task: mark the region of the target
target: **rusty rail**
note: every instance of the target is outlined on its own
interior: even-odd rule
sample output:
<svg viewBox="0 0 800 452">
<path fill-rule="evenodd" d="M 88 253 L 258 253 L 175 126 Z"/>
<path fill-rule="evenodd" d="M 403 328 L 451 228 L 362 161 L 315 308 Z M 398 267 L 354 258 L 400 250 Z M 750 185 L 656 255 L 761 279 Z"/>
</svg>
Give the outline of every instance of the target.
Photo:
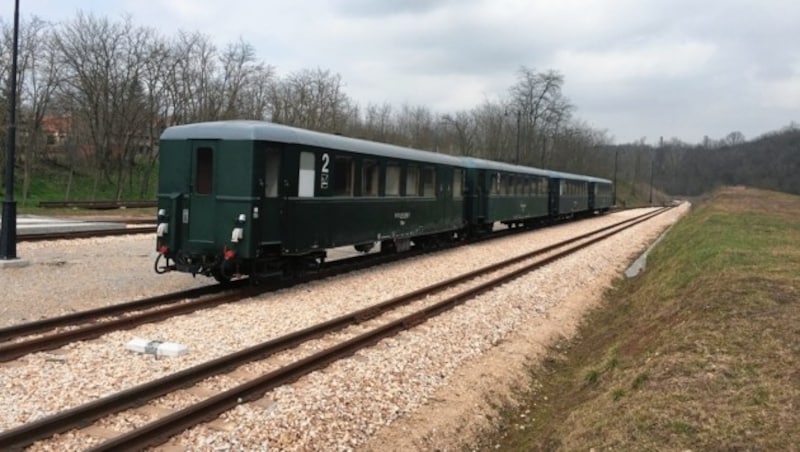
<svg viewBox="0 0 800 452">
<path fill-rule="evenodd" d="M 39 207 L 44 208 L 79 208 L 88 209 L 107 210 L 121 208 L 145 208 L 157 206 L 157 201 L 151 200 L 122 200 L 118 201 L 110 200 L 105 200 L 101 201 L 43 201 L 39 202 Z"/>
<path fill-rule="evenodd" d="M 110 229 L 86 231 L 76 231 L 52 233 L 32 234 L 22 234 L 17 236 L 18 242 L 31 242 L 86 238 L 141 234 L 153 234 L 157 231 L 155 226 L 146 226 L 144 227 L 139 227 L 120 229 Z"/>
</svg>

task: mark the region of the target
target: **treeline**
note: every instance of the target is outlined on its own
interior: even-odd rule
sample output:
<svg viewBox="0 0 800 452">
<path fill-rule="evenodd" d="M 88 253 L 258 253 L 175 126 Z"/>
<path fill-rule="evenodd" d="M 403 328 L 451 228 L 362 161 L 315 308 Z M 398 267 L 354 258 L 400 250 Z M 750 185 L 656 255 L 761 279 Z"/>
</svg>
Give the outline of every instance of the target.
<svg viewBox="0 0 800 452">
<path fill-rule="evenodd" d="M 692 145 L 673 138 L 669 141 L 650 145 L 641 140 L 636 143 L 603 147 L 607 159 L 617 158 L 620 163 L 618 170 L 619 179 L 631 182 L 630 191 L 640 190 L 652 183 L 658 190 L 673 196 L 694 196 L 709 192 L 721 186 L 743 185 L 791 193 L 800 194 L 800 180 L 797 176 L 800 172 L 800 125 L 793 122 L 779 130 L 768 133 L 749 141 L 739 132 L 733 132 L 719 140 L 705 139 L 703 143 Z"/>
<path fill-rule="evenodd" d="M 342 76 L 320 68 L 304 69 L 281 76 L 275 67 L 257 58 L 254 46 L 241 40 L 218 47 L 207 34 L 183 31 L 165 37 L 152 28 L 134 25 L 129 17 L 115 20 L 78 12 L 73 20 L 55 25 L 35 17 L 21 20 L 19 43 L 17 133 L 17 198 L 24 204 L 30 195 L 31 181 L 58 167 L 65 175 L 62 199 L 71 199 L 73 175 L 89 176 L 93 185 L 91 199 L 99 185 L 113 187 L 117 197 L 152 198 L 160 134 L 167 126 L 194 122 L 231 119 L 256 119 L 438 152 L 479 157 L 563 171 L 582 173 L 626 182 L 632 199 L 650 180 L 670 194 L 694 194 L 730 181 L 773 188 L 768 184 L 799 192 L 792 181 L 775 182 L 794 161 L 789 150 L 779 160 L 768 157 L 776 149 L 791 149 L 792 145 L 771 136 L 749 144 L 737 131 L 716 142 L 709 140 L 700 145 L 690 145 L 674 140 L 662 145 L 633 144 L 614 146 L 606 131 L 593 129 L 575 115 L 577 109 L 563 93 L 564 78 L 558 71 L 519 67 L 514 85 L 472 108 L 453 112 L 435 112 L 425 105 L 358 104 L 346 92 Z M 7 124 L 13 24 L 0 18 L 0 125 Z M 0 161 L 6 161 L 7 128 L 0 127 Z"/>
<path fill-rule="evenodd" d="M 257 119 L 440 152 L 481 157 L 608 176 L 609 165 L 598 167 L 596 148 L 609 142 L 604 132 L 593 130 L 573 116 L 575 108 L 562 93 L 564 77 L 556 71 L 538 71 L 523 66 L 518 70 L 516 83 L 498 97 L 468 110 L 446 113 L 432 112 L 427 106 L 371 104 L 362 107 L 347 95 L 341 76 L 320 68 L 304 69 L 280 77 L 274 67 L 258 59 L 253 45 L 240 40 L 219 48 L 207 34 L 181 31 L 166 37 L 149 28 L 136 25 L 128 18 L 114 20 L 79 12 L 73 20 L 56 25 L 37 18 L 21 20 L 18 75 L 17 156 L 23 203 L 29 195 L 30 183 L 46 165 L 60 164 L 70 176 L 78 172 L 91 175 L 95 184 L 114 184 L 118 196 L 137 188 L 142 197 L 151 197 L 159 134 L 169 125 L 224 119 Z M 4 87 L 0 96 L 0 124 L 7 124 L 12 34 L 12 23 L 1 21 L 0 76 Z M 64 187 L 64 199 L 70 199 L 71 177 Z M 1 128 L 0 142 L 6 143 L 6 128 Z"/>
</svg>

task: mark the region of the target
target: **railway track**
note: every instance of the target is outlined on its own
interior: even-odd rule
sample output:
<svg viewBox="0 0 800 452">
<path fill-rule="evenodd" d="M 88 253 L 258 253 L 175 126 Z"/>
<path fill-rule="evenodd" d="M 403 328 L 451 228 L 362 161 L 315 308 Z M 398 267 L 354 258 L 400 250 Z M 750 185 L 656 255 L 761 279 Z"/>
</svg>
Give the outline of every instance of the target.
<svg viewBox="0 0 800 452">
<path fill-rule="evenodd" d="M 67 240 L 83 238 L 88 238 L 125 235 L 144 234 L 153 234 L 157 231 L 155 226 L 139 226 L 132 228 L 99 230 L 91 231 L 76 231 L 52 233 L 32 234 L 23 234 L 17 236 L 17 242 L 33 242 L 59 240 Z"/>
<path fill-rule="evenodd" d="M 212 285 L 133 301 L 12 326 L 0 329 L 0 352 L 0 362 L 7 362 L 28 354 L 58 348 L 73 342 L 92 339 L 111 332 L 134 328 L 140 325 L 159 321 L 227 303 L 231 303 L 281 289 L 308 282 L 419 255 L 422 250 L 393 255 L 364 255 L 328 263 L 324 270 L 285 280 L 278 280 L 259 285 L 251 285 L 248 279 L 236 280 L 224 285 Z M 13 341 L 30 335 L 39 335 L 33 338 Z"/>
<path fill-rule="evenodd" d="M 378 325 L 363 333 L 232 388 L 104 443 L 90 450 L 135 450 L 164 443 L 172 436 L 190 427 L 213 419 L 223 412 L 241 403 L 258 399 L 267 391 L 289 382 L 401 331 L 409 329 L 464 302 L 542 266 L 555 261 L 662 213 L 668 209 L 661 210 L 623 221 L 559 243 L 494 264 L 316 325 L 182 371 L 0 433 L 0 448 L 20 448 L 58 433 L 82 427 L 105 416 L 138 406 L 163 395 L 197 383 L 211 376 L 232 370 L 247 363 L 266 358 L 276 353 L 341 330 L 351 325 L 377 321 Z M 425 304 L 413 313 L 381 323 L 379 317 L 397 308 L 413 303 Z M 430 296 L 447 290 L 457 290 L 440 300 L 426 301 Z M 492 274 L 491 279 L 469 285 L 470 281 Z"/>
<path fill-rule="evenodd" d="M 382 255 L 372 254 L 328 262 L 323 270 L 284 280 L 273 281 L 258 287 L 246 288 L 248 282 L 241 280 L 226 286 L 210 286 L 148 298 L 7 327 L 0 329 L 0 363 L 10 361 L 31 353 L 55 349 L 76 341 L 93 339 L 110 332 L 134 328 L 142 324 L 160 321 L 175 316 L 188 314 L 195 311 L 237 301 L 310 281 L 413 257 L 432 250 L 412 250 L 404 253 Z M 120 230 L 104 231 L 87 231 L 29 236 L 33 240 L 49 240 L 110 235 L 119 235 Z M 506 229 L 497 231 L 478 240 L 494 240 L 516 233 L 518 229 Z M 39 337 L 13 342 L 8 341 L 36 334 L 43 334 Z M 225 289 L 248 289 L 219 294 Z M 185 300 L 196 299 L 208 295 L 212 297 L 181 303 Z M 455 243 L 443 245 L 440 249 L 459 245 Z"/>
<path fill-rule="evenodd" d="M 157 206 L 157 201 L 153 200 L 121 200 L 119 201 L 43 201 L 39 203 L 39 207 L 46 208 L 79 208 L 84 209 L 107 210 L 122 208 L 148 208 Z"/>
</svg>

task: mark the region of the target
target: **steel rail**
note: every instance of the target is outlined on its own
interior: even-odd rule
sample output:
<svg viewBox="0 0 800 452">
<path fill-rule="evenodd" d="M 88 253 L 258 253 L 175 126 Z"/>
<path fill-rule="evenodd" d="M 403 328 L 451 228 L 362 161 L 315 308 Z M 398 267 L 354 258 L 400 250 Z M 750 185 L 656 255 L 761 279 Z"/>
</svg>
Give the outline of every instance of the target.
<svg viewBox="0 0 800 452">
<path fill-rule="evenodd" d="M 0 447 L 23 447 L 39 439 L 82 426 L 101 417 L 143 404 L 152 399 L 237 367 L 245 363 L 264 358 L 307 341 L 369 319 L 425 296 L 512 264 L 553 250 L 608 230 L 661 212 L 651 212 L 641 216 L 619 222 L 576 237 L 523 254 L 496 264 L 490 265 L 394 298 L 386 301 L 271 340 L 240 351 L 184 370 L 88 403 L 7 431 L 0 434 Z"/>
<path fill-rule="evenodd" d="M 75 231 L 54 233 L 28 234 L 18 235 L 18 242 L 33 242 L 59 240 L 67 240 L 83 238 L 90 238 L 99 237 L 155 233 L 157 228 L 154 226 L 139 227 L 119 229 L 111 229 L 84 231 Z"/>
<path fill-rule="evenodd" d="M 60 327 L 75 326 L 95 321 L 98 319 L 151 308 L 156 306 L 172 304 L 180 301 L 217 293 L 223 290 L 236 289 L 246 283 L 242 281 L 235 281 L 228 285 L 211 285 L 147 298 L 68 314 L 56 317 L 48 318 L 10 326 L 0 329 L 0 341 L 7 341 L 15 338 L 38 333 Z"/>
<path fill-rule="evenodd" d="M 216 285 L 110 306 L 22 324 L 0 329 L 0 340 L 8 341 L 9 339 L 61 327 L 85 324 L 106 317 L 167 305 L 166 307 L 88 325 L 71 330 L 45 335 L 37 338 L 11 343 L 0 344 L 0 362 L 6 362 L 31 353 L 54 349 L 72 342 L 95 338 L 110 332 L 134 328 L 142 324 L 149 323 L 236 301 L 308 282 L 415 256 L 421 253 L 414 251 L 397 255 L 369 255 L 353 257 L 332 262 L 323 270 L 288 279 L 275 281 L 262 285 L 251 285 L 248 279 L 238 280 L 226 285 Z M 210 295 L 229 289 L 237 289 L 237 292 L 185 303 L 174 304 L 184 299 Z"/>
<path fill-rule="evenodd" d="M 103 210 L 109 210 L 123 207 L 130 208 L 144 208 L 157 206 L 157 200 L 124 200 L 116 201 L 112 200 L 110 201 L 43 201 L 39 202 L 39 207 L 44 208 L 79 208 Z"/>
<path fill-rule="evenodd" d="M 190 313 L 200 309 L 205 309 L 222 304 L 234 302 L 253 296 L 252 286 L 248 286 L 243 290 L 219 294 L 199 300 L 178 304 L 172 304 L 166 307 L 144 312 L 126 317 L 121 317 L 106 321 L 31 339 L 0 345 L 0 362 L 6 362 L 36 352 L 54 349 L 73 342 L 95 338 L 107 333 L 130 329 L 145 323 L 151 323 L 179 315 Z"/>
</svg>

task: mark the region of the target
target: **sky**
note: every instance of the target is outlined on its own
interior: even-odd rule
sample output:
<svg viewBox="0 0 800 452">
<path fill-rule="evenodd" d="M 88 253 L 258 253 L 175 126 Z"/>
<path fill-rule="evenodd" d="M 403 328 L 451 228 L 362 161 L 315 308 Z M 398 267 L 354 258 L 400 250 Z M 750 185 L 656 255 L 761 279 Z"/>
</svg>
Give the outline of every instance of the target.
<svg viewBox="0 0 800 452">
<path fill-rule="evenodd" d="M 616 144 L 642 140 L 656 145 L 660 137 L 698 144 L 707 136 L 715 140 L 740 131 L 748 140 L 800 121 L 800 0 L 782 0 L 386 0 L 19 0 L 21 18 L 35 16 L 54 23 L 74 20 L 78 10 L 114 20 L 129 14 L 135 25 L 153 27 L 166 36 L 175 36 L 178 30 L 206 32 L 219 47 L 242 39 L 254 47 L 260 60 L 274 67 L 280 77 L 302 69 L 324 69 L 341 75 L 347 94 L 364 108 L 367 104 L 424 105 L 440 115 L 474 108 L 485 101 L 506 98 L 521 66 L 541 71 L 555 70 L 564 75 L 563 93 L 576 108 L 575 116 L 594 129 L 605 130 Z M 0 17 L 9 24 L 13 13 L 13 1 L 5 0 L 0 7 Z"/>
</svg>

